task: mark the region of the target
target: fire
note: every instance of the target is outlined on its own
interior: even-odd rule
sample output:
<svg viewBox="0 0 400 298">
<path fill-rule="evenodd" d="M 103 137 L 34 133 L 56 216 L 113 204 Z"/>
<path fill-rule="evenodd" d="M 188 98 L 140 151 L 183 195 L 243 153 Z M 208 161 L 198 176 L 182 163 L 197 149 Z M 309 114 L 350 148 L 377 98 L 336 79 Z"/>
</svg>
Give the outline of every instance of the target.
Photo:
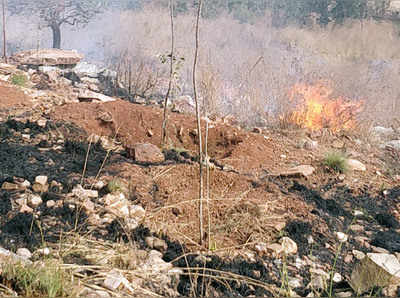
<svg viewBox="0 0 400 298">
<path fill-rule="evenodd" d="M 293 111 L 289 117 L 289 121 L 301 127 L 308 128 L 312 130 L 318 130 L 323 128 L 327 128 L 335 132 L 342 130 L 348 130 L 353 129 L 356 125 L 356 114 L 361 111 L 362 102 L 355 103 L 346 98 L 340 97 L 332 99 L 333 89 L 327 85 L 322 83 L 319 83 L 314 85 L 298 84 L 295 85 L 290 92 L 290 99 L 298 104 L 297 110 Z"/>
</svg>

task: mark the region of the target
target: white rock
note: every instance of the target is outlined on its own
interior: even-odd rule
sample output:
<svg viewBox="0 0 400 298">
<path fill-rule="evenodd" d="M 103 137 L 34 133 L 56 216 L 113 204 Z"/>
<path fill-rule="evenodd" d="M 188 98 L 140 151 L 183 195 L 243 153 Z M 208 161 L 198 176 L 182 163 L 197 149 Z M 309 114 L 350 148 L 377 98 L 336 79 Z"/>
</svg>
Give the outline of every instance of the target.
<svg viewBox="0 0 400 298">
<path fill-rule="evenodd" d="M 76 185 L 72 191 L 72 195 L 73 193 L 76 197 L 83 198 L 98 198 L 98 191 L 96 190 L 84 189 L 81 185 Z"/>
<path fill-rule="evenodd" d="M 27 259 L 30 259 L 32 257 L 32 253 L 28 250 L 30 249 L 24 248 L 19 248 L 16 252 L 17 255 Z"/>
<path fill-rule="evenodd" d="M 102 189 L 105 185 L 106 184 L 102 181 L 100 180 L 96 182 L 93 187 L 98 190 Z"/>
<path fill-rule="evenodd" d="M 365 256 L 365 254 L 361 251 L 356 250 L 352 250 L 352 252 L 356 259 L 357 258 L 358 260 L 362 260 Z"/>
<path fill-rule="evenodd" d="M 144 270 L 148 270 L 154 272 L 164 272 L 169 270 L 173 268 L 172 264 L 163 260 L 162 259 L 162 253 L 159 253 L 161 252 L 155 250 L 151 250 L 148 255 L 148 257 L 144 264 L 143 263 L 143 268 Z"/>
<path fill-rule="evenodd" d="M 17 263 L 19 262 L 25 264 L 31 264 L 31 261 L 30 261 L 26 258 L 18 255 L 12 252 L 1 247 L 0 248 L 0 270 L 2 264 L 6 259 L 8 263 L 9 262 Z"/>
<path fill-rule="evenodd" d="M 345 234 L 341 232 L 336 232 L 336 236 L 340 243 L 341 241 L 342 243 L 347 241 L 348 239 L 348 235 Z"/>
<path fill-rule="evenodd" d="M 391 285 L 396 285 L 400 284 L 400 264 L 396 256 L 384 253 L 368 253 L 366 257 L 353 269 L 349 283 L 355 292 L 359 295 L 367 291 L 373 287 L 385 287 Z"/>
<path fill-rule="evenodd" d="M 45 119 L 41 119 L 37 120 L 37 125 L 40 127 L 45 127 L 47 123 L 47 120 Z"/>
<path fill-rule="evenodd" d="M 343 280 L 342 276 L 338 273 L 336 273 L 338 272 L 334 273 L 333 278 L 332 280 L 336 283 L 338 283 L 342 281 Z"/>
<path fill-rule="evenodd" d="M 364 215 L 364 213 L 363 212 L 358 210 L 354 210 L 353 214 L 354 214 L 355 217 L 360 217 Z"/>
<path fill-rule="evenodd" d="M 302 281 L 298 278 L 289 278 L 288 283 L 289 287 L 292 288 L 299 288 L 303 287 L 303 285 Z"/>
<path fill-rule="evenodd" d="M 257 252 L 261 253 L 265 253 L 267 250 L 267 244 L 262 242 L 257 244 L 254 247 Z"/>
<path fill-rule="evenodd" d="M 347 162 L 347 164 L 350 170 L 357 171 L 366 171 L 366 166 L 364 164 L 357 160 L 353 159 L 348 159 Z"/>
<path fill-rule="evenodd" d="M 51 208 L 55 206 L 56 204 L 57 203 L 53 200 L 50 200 L 46 202 L 46 206 L 47 208 Z"/>
<path fill-rule="evenodd" d="M 51 251 L 50 250 L 48 247 L 44 247 L 46 248 L 38 249 L 34 252 L 37 253 L 38 253 L 38 254 L 46 256 L 50 254 Z"/>
<path fill-rule="evenodd" d="M 281 240 L 281 242 L 282 248 L 285 253 L 285 254 L 289 255 L 296 254 L 298 249 L 297 246 L 296 242 L 291 239 L 288 237 L 283 237 Z"/>
<path fill-rule="evenodd" d="M 35 179 L 35 183 L 37 183 L 43 186 L 47 184 L 48 178 L 47 176 L 41 175 L 39 177 L 38 175 Z"/>
<path fill-rule="evenodd" d="M 40 196 L 38 195 L 33 194 L 29 197 L 28 201 L 28 205 L 33 208 L 35 208 L 42 204 L 43 202 Z"/>
</svg>

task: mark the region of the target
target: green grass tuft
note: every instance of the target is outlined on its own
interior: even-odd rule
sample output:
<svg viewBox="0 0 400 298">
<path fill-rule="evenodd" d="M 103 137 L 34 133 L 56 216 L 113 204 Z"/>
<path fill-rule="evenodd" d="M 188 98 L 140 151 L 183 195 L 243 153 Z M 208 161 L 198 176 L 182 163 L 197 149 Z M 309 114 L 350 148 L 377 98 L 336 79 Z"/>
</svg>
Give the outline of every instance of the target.
<svg viewBox="0 0 400 298">
<path fill-rule="evenodd" d="M 4 281 L 5 280 L 11 283 L 16 291 L 27 297 L 64 297 L 68 296 L 66 288 L 66 273 L 54 264 L 49 263 L 45 263 L 41 265 L 6 264 L 3 268 L 2 276 Z"/>
<path fill-rule="evenodd" d="M 343 153 L 339 152 L 330 152 L 328 153 L 327 153 L 323 161 L 323 164 L 329 168 L 337 172 L 343 173 L 347 172 L 348 169 L 347 160 L 346 156 Z"/>
<path fill-rule="evenodd" d="M 27 78 L 24 74 L 13 74 L 11 77 L 11 83 L 18 86 L 24 87 L 26 84 L 28 79 Z"/>
</svg>

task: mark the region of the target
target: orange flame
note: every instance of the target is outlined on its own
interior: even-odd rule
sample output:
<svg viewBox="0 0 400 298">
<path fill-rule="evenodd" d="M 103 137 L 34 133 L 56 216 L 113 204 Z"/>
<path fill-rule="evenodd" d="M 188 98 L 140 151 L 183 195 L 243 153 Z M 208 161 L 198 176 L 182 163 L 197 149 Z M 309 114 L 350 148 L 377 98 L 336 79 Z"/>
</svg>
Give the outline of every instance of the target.
<svg viewBox="0 0 400 298">
<path fill-rule="evenodd" d="M 323 128 L 327 128 L 335 132 L 342 130 L 348 130 L 353 129 L 356 125 L 356 116 L 361 110 L 362 102 L 360 101 L 357 103 L 352 102 L 348 99 L 341 97 L 334 99 L 330 98 L 333 92 L 332 88 L 320 83 L 314 85 L 298 84 L 295 85 L 290 92 L 290 99 L 299 103 L 301 107 L 297 110 L 292 112 L 289 117 L 289 121 L 301 127 L 308 128 L 312 130 L 318 130 Z"/>
</svg>

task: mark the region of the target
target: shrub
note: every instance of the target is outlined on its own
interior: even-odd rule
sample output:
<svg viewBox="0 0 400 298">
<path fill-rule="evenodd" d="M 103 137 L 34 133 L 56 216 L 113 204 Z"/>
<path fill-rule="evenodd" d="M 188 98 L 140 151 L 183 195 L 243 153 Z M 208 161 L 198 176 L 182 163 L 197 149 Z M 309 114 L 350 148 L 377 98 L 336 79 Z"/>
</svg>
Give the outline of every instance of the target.
<svg viewBox="0 0 400 298">
<path fill-rule="evenodd" d="M 23 74 L 13 74 L 11 77 L 11 83 L 15 85 L 20 86 L 22 87 L 26 85 L 27 81 L 27 77 Z"/>
<path fill-rule="evenodd" d="M 8 264 L 3 267 L 2 275 L 4 279 L 10 282 L 14 285 L 16 290 L 25 296 L 34 297 L 53 297 L 68 296 L 65 288 L 66 280 L 65 272 L 60 269 L 54 264 L 47 263 L 42 266 L 37 264 L 38 265 Z"/>
<path fill-rule="evenodd" d="M 343 153 L 339 152 L 331 152 L 327 153 L 324 159 L 323 164 L 329 168 L 337 172 L 344 173 L 348 170 L 347 161 L 347 159 Z"/>
</svg>

